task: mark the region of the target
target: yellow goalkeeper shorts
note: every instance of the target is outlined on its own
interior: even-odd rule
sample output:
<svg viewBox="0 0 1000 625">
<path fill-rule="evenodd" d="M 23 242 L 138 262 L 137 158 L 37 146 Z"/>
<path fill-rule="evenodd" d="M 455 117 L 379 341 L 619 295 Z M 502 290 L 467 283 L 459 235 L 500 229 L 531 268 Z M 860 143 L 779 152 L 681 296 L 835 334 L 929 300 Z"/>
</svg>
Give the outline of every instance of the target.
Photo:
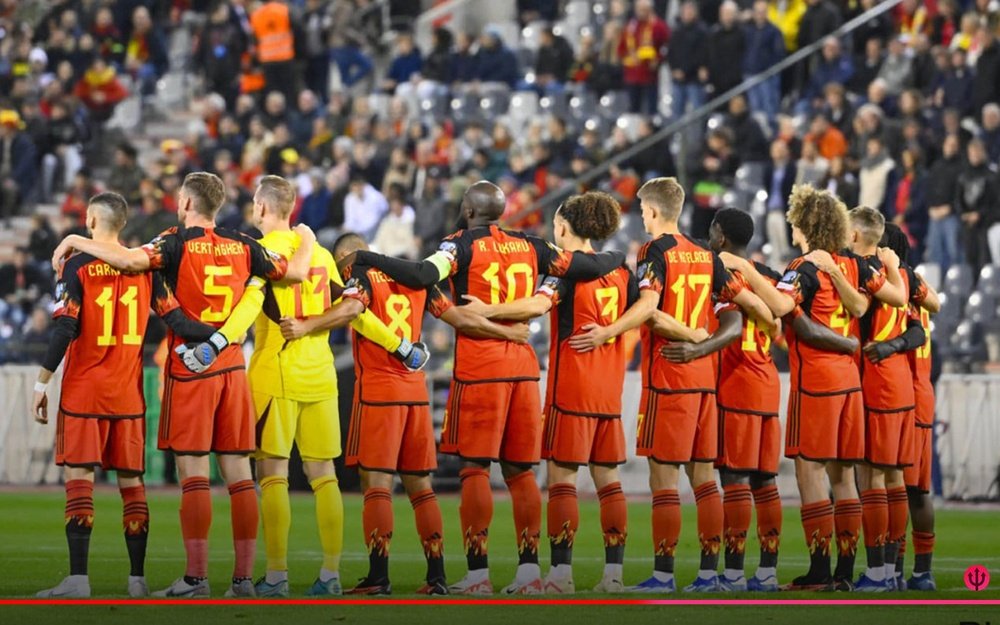
<svg viewBox="0 0 1000 625">
<path fill-rule="evenodd" d="M 256 458 L 290 458 L 293 443 L 295 443 L 303 460 L 314 461 L 332 460 L 341 454 L 341 439 L 337 396 L 315 402 L 304 402 L 258 393 L 252 393 L 257 418 L 256 425 Z"/>
</svg>

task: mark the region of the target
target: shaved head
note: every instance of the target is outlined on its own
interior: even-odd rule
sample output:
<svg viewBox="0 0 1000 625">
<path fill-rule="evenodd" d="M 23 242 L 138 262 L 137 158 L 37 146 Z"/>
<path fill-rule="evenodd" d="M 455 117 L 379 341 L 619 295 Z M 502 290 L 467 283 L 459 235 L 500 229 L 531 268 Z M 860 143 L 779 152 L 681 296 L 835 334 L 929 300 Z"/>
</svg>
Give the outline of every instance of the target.
<svg viewBox="0 0 1000 625">
<path fill-rule="evenodd" d="M 337 263 L 358 251 L 368 250 L 368 246 L 364 239 L 358 234 L 351 232 L 347 232 L 337 238 L 332 247 L 332 254 Z"/>
<path fill-rule="evenodd" d="M 504 212 L 506 205 L 506 199 L 502 190 L 492 183 L 483 180 L 475 183 L 468 188 L 463 197 L 462 206 L 462 211 L 472 225 L 473 221 L 483 223 L 497 221 Z"/>
</svg>

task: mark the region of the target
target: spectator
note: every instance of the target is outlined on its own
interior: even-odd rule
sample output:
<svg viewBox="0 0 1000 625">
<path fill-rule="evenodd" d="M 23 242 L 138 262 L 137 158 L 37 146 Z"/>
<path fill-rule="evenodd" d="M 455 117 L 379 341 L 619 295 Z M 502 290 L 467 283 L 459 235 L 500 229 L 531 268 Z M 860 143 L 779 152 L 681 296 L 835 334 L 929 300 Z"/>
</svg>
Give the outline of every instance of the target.
<svg viewBox="0 0 1000 625">
<path fill-rule="evenodd" d="M 344 215 L 343 230 L 356 233 L 368 240 L 372 238 L 379 223 L 388 208 L 386 198 L 360 173 L 356 173 L 351 176 L 349 191 L 344 201 Z"/>
<path fill-rule="evenodd" d="M 667 61 L 671 70 L 672 86 L 672 112 L 674 119 L 680 118 L 687 110 L 688 106 L 695 110 L 705 102 L 705 82 L 708 75 L 707 62 L 707 50 L 709 31 L 699 17 L 697 1 L 693 0 L 686 0 L 681 6 L 679 19 L 673 31 L 667 55 Z"/>
<path fill-rule="evenodd" d="M 160 233 L 173 226 L 177 225 L 177 216 L 173 213 L 166 210 L 162 198 L 163 193 L 151 186 L 144 192 L 139 203 L 139 212 L 127 224 L 122 233 L 122 239 L 126 241 L 135 240 L 141 244 L 151 240 Z"/>
<path fill-rule="evenodd" d="M 829 162 L 819 154 L 817 146 L 813 141 L 805 140 L 802 144 L 802 149 L 801 156 L 796 165 L 796 185 L 810 185 L 818 187 L 826 177 L 829 170 Z"/>
<path fill-rule="evenodd" d="M 432 50 L 424 61 L 416 83 L 400 84 L 397 88 L 396 93 L 412 102 L 414 95 L 418 98 L 429 98 L 436 94 L 443 95 L 447 93 L 447 86 L 454 81 L 454 71 L 452 55 L 453 36 L 450 31 L 442 27 L 436 27 L 432 33 Z"/>
<path fill-rule="evenodd" d="M 122 34 L 114 22 L 113 14 L 110 7 L 102 6 L 97 9 L 90 32 L 97 54 L 103 57 L 110 63 L 120 63 L 125 55 L 125 48 Z"/>
<path fill-rule="evenodd" d="M 23 351 L 22 362 L 36 364 L 41 363 L 45 356 L 52 334 L 49 312 L 42 306 L 36 306 L 31 312 L 29 325 L 22 339 L 22 347 Z"/>
<path fill-rule="evenodd" d="M 902 91 L 910 86 L 913 80 L 912 69 L 912 60 L 908 55 L 906 48 L 906 43 L 903 36 L 890 38 L 888 46 L 888 53 L 882 63 L 878 75 L 885 83 L 888 94 L 892 96 L 898 96 Z"/>
<path fill-rule="evenodd" d="M 60 210 L 61 214 L 74 222 L 83 223 L 86 213 L 90 198 L 99 192 L 91 177 L 90 171 L 86 168 L 81 168 L 77 173 L 72 183 L 68 189 Z"/>
<path fill-rule="evenodd" d="M 331 48 L 330 57 L 337 66 L 340 83 L 346 88 L 350 89 L 370 75 L 374 68 L 374 61 L 361 49 L 361 45 L 352 34 L 348 33 L 343 40 Z"/>
<path fill-rule="evenodd" d="M 975 65 L 971 102 L 973 111 L 981 112 L 983 108 L 987 103 L 1000 101 L 1000 47 L 997 43 L 996 36 L 988 26 L 981 26 L 977 33 L 977 38 L 980 43 L 981 51 Z"/>
<path fill-rule="evenodd" d="M 474 75 L 477 80 L 484 83 L 503 83 L 512 89 L 520 78 L 517 59 L 513 52 L 502 41 L 500 30 L 494 26 L 490 26 L 485 29 L 480 41 L 480 48 L 475 54 L 475 71 Z"/>
<path fill-rule="evenodd" d="M 329 77 L 330 57 L 328 43 L 334 23 L 334 17 L 328 4 L 322 0 L 306 0 L 305 9 L 302 18 L 302 47 L 305 58 L 305 67 L 304 76 L 305 88 L 311 90 L 324 102 L 328 96 L 330 83 Z M 338 3 L 343 6 L 348 3 Z"/>
<path fill-rule="evenodd" d="M 654 13 L 652 0 L 636 0 L 635 17 L 629 21 L 621 35 L 618 46 L 618 53 L 623 65 L 623 84 L 629 92 L 630 102 L 630 110 L 635 113 L 656 114 L 658 107 L 658 76 L 660 66 L 664 59 L 665 48 L 670 38 L 670 32 L 665 22 Z"/>
<path fill-rule="evenodd" d="M 765 224 L 767 235 L 767 239 L 771 246 L 771 263 L 776 266 L 784 266 L 792 252 L 788 235 L 788 227 L 785 216 L 787 209 L 787 203 L 796 180 L 796 167 L 787 144 L 779 139 L 772 142 L 770 148 L 771 161 L 765 170 L 764 181 L 768 195 L 766 202 L 767 215 Z"/>
<path fill-rule="evenodd" d="M 993 165 L 997 165 L 1000 160 L 1000 106 L 996 103 L 991 103 L 984 106 L 982 112 L 982 128 L 979 136 L 986 148 L 989 162 Z"/>
<path fill-rule="evenodd" d="M 267 95 L 264 101 L 263 112 L 261 119 L 267 128 L 274 131 L 278 125 L 284 124 L 288 122 L 289 114 L 287 107 L 287 101 L 284 95 L 278 91 L 271 91 Z"/>
<path fill-rule="evenodd" d="M 892 219 L 891 199 L 894 197 L 896 177 L 895 170 L 896 165 L 888 153 L 881 137 L 873 134 L 866 139 L 866 155 L 861 161 L 859 175 L 859 204 L 879 210 L 885 215 L 888 221 Z"/>
<path fill-rule="evenodd" d="M 38 150 L 42 155 L 42 201 L 51 202 L 55 191 L 68 187 L 77 170 L 83 165 L 83 158 L 80 147 L 84 136 L 84 131 L 73 117 L 69 102 L 60 99 L 51 103 L 48 120 L 44 125 L 44 138 L 39 141 Z M 57 173 L 62 173 L 61 180 L 57 177 Z"/>
<path fill-rule="evenodd" d="M 958 7 L 955 0 L 940 0 L 938 3 L 938 13 L 931 18 L 930 40 L 932 44 L 947 47 L 950 45 L 952 39 L 958 31 Z"/>
<path fill-rule="evenodd" d="M 810 80 L 804 94 L 803 102 L 804 106 L 799 108 L 804 112 L 810 108 L 817 108 L 822 106 L 821 99 L 825 86 L 832 83 L 844 85 L 848 84 L 854 72 L 853 64 L 849 56 L 844 53 L 840 42 L 837 38 L 830 37 L 825 40 L 822 47 L 821 56 L 816 68 L 812 73 Z"/>
<path fill-rule="evenodd" d="M 714 98 L 740 84 L 743 78 L 742 65 L 738 60 L 745 58 L 746 41 L 744 32 L 738 23 L 739 11 L 738 5 L 732 0 L 725 0 L 719 8 L 719 22 L 712 30 L 709 36 L 707 61 L 709 90 Z"/>
<path fill-rule="evenodd" d="M 870 38 L 865 43 L 864 52 L 855 61 L 853 65 L 853 72 L 846 84 L 853 94 L 865 94 L 868 85 L 879 75 L 883 61 L 883 55 L 882 40 L 877 38 Z"/>
<path fill-rule="evenodd" d="M 276 90 L 282 93 L 287 100 L 292 100 L 297 90 L 298 74 L 295 67 L 295 43 L 293 19 L 285 0 L 270 0 L 260 5 L 250 16 L 250 22 L 256 42 L 256 58 L 263 72 L 267 91 Z"/>
<path fill-rule="evenodd" d="M 551 25 L 547 25 L 541 30 L 540 43 L 537 52 L 535 68 L 535 83 L 541 92 L 561 91 L 564 82 L 568 79 L 570 69 L 574 60 L 574 52 L 572 47 L 564 37 L 555 34 Z"/>
<path fill-rule="evenodd" d="M 724 125 L 731 130 L 734 141 L 733 146 L 736 153 L 739 163 L 756 162 L 762 162 L 768 160 L 768 143 L 764 133 L 759 123 L 752 115 L 745 96 L 741 94 L 736 96 L 729 102 L 727 115 L 724 121 Z"/>
<path fill-rule="evenodd" d="M 844 158 L 833 158 L 829 163 L 827 174 L 820 183 L 820 187 L 834 194 L 842 200 L 846 206 L 853 207 L 859 204 L 859 185 L 855 175 L 846 169 Z"/>
<path fill-rule="evenodd" d="M 409 193 L 413 188 L 415 173 L 415 168 L 412 159 L 411 160 L 403 147 L 396 147 L 392 150 L 389 162 L 389 166 L 383 179 L 382 186 L 382 193 L 388 197 L 391 189 L 395 186 L 401 187 L 404 194 Z"/>
<path fill-rule="evenodd" d="M 980 139 L 972 139 L 967 146 L 967 162 L 958 177 L 955 204 L 962 227 L 960 233 L 960 242 L 965 251 L 967 263 L 973 267 L 974 275 L 978 275 L 981 268 L 990 262 L 990 251 L 988 241 L 988 230 L 1000 220 L 1000 189 L 997 176 L 988 163 L 985 147 Z"/>
<path fill-rule="evenodd" d="M 128 92 L 118 79 L 114 67 L 109 65 L 102 57 L 96 56 L 91 62 L 89 67 L 82 77 L 76 84 L 73 91 L 73 95 L 81 100 L 90 112 L 92 121 L 102 124 L 110 119 L 117 105 L 128 96 Z"/>
<path fill-rule="evenodd" d="M 314 175 L 312 181 L 312 192 L 304 197 L 297 221 L 305 224 L 316 232 L 326 229 L 330 224 L 330 205 L 333 194 L 322 175 Z"/>
<path fill-rule="evenodd" d="M 394 93 L 399 85 L 408 83 L 416 76 L 418 80 L 423 64 L 423 58 L 420 51 L 416 46 L 411 33 L 405 32 L 399 32 L 396 36 L 396 52 L 391 62 L 381 88 L 387 93 Z"/>
<path fill-rule="evenodd" d="M 900 154 L 901 168 L 897 175 L 898 181 L 891 218 L 908 236 L 916 258 L 920 258 L 922 254 L 922 244 L 927 228 L 926 181 L 921 154 L 916 148 L 907 148 Z"/>
<path fill-rule="evenodd" d="M 468 33 L 460 32 L 456 34 L 455 49 L 452 55 L 452 77 L 456 84 L 462 84 L 471 82 L 476 80 L 476 58 L 472 50 L 472 45 L 473 39 Z"/>
<path fill-rule="evenodd" d="M 640 176 L 640 180 L 645 181 L 657 177 L 669 177 L 677 175 L 674 159 L 669 149 L 664 148 L 664 143 L 651 145 L 637 154 L 628 161 L 627 166 L 636 171 Z M 639 123 L 636 143 L 640 142 L 651 136 L 658 130 L 650 119 L 643 117 Z"/>
<path fill-rule="evenodd" d="M 776 26 L 768 20 L 768 2 L 764 0 L 755 0 L 753 4 L 752 18 L 744 28 L 746 43 L 746 51 L 743 60 L 743 72 L 745 78 L 761 73 L 780 62 L 785 56 L 785 44 L 781 33 Z M 764 112 L 769 120 L 773 120 L 779 111 L 781 92 L 781 79 L 779 73 L 750 89 L 748 93 L 751 110 Z"/>
<path fill-rule="evenodd" d="M 230 6 L 228 2 L 220 2 L 211 13 L 208 21 L 200 36 L 198 48 L 195 53 L 195 60 L 205 79 L 207 91 L 221 94 L 226 102 L 227 110 L 234 110 L 240 87 L 241 59 L 247 47 L 247 35 L 231 17 Z"/>
<path fill-rule="evenodd" d="M 565 120 L 561 117 L 557 116 L 551 116 L 547 126 L 549 138 L 547 142 L 547 146 L 552 159 L 561 166 L 568 166 L 569 163 L 577 147 L 576 140 L 570 136 Z"/>
<path fill-rule="evenodd" d="M 23 130 L 25 126 L 17 110 L 5 109 L 0 111 L 0 218 L 9 225 L 11 217 L 19 212 L 19 207 L 32 199 L 39 172 L 38 159 L 35 145 L 30 136 Z"/>
<path fill-rule="evenodd" d="M 414 233 L 419 256 L 424 257 L 436 250 L 439 241 L 445 234 L 446 226 L 447 201 L 444 195 L 444 188 L 442 182 L 447 176 L 447 172 L 439 167 L 429 167 L 426 172 L 419 202 L 417 204 L 415 214 Z"/>
<path fill-rule="evenodd" d="M 287 123 L 294 143 L 299 146 L 307 146 L 312 138 L 315 122 L 322 113 L 317 96 L 311 91 L 306 89 L 299 92 L 295 109 L 287 114 Z"/>
<path fill-rule="evenodd" d="M 878 16 L 870 19 L 857 27 L 851 35 L 853 46 L 852 54 L 857 57 L 863 56 L 869 41 L 875 39 L 881 43 L 887 41 L 896 32 L 889 11 Z M 850 17 L 854 18 L 872 9 L 877 4 L 875 0 L 861 0 L 856 6 Z"/>
<path fill-rule="evenodd" d="M 693 201 L 696 209 L 692 214 L 691 233 L 693 237 L 708 240 L 708 231 L 717 210 L 722 207 L 722 197 L 727 189 L 732 185 L 739 162 L 735 152 L 733 135 L 729 129 L 719 128 L 709 132 L 707 136 L 707 145 L 694 177 L 696 181 L 693 190 Z"/>
<path fill-rule="evenodd" d="M 43 295 L 49 292 L 50 285 L 45 273 L 32 264 L 29 249 L 25 247 L 16 247 L 11 263 L 0 266 L 0 296 L 11 308 L 17 308 L 24 314 L 18 317 L 22 320 Z"/>
<path fill-rule="evenodd" d="M 827 0 L 806 0 L 807 7 L 800 21 L 797 40 L 799 48 L 808 46 L 826 37 L 835 31 L 840 26 L 841 17 L 836 7 Z"/>
<path fill-rule="evenodd" d="M 379 224 L 373 240 L 373 247 L 381 253 L 392 256 L 415 259 L 419 250 L 414 234 L 415 213 L 413 208 L 407 204 L 400 194 L 394 192 L 388 202 L 388 212 Z"/>
<path fill-rule="evenodd" d="M 966 52 L 960 49 L 955 49 L 950 52 L 950 66 L 946 73 L 939 79 L 940 84 L 935 91 L 934 102 L 938 109 L 957 109 L 963 117 L 972 113 L 973 92 L 975 84 L 973 73 L 969 68 L 966 61 Z"/>
<path fill-rule="evenodd" d="M 851 131 L 853 116 L 853 109 L 846 95 L 846 91 L 843 85 L 832 83 L 824 87 L 824 104 L 822 112 L 826 119 L 846 137 Z"/>
<path fill-rule="evenodd" d="M 622 34 L 622 28 L 620 22 L 610 21 L 604 25 L 602 41 L 593 69 L 589 75 L 587 83 L 590 90 L 601 96 L 606 92 L 621 89 L 623 85 L 623 73 L 622 60 L 619 51 L 619 44 Z"/>
<path fill-rule="evenodd" d="M 136 7 L 132 15 L 132 28 L 125 52 L 124 67 L 140 85 L 140 91 L 143 96 L 149 96 L 155 93 L 156 83 L 167 71 L 169 62 L 165 43 L 162 36 L 154 26 L 148 9 L 141 5 Z"/>
<path fill-rule="evenodd" d="M 831 125 L 825 114 L 821 113 L 814 116 L 810 126 L 810 132 L 806 135 L 805 140 L 814 142 L 820 155 L 829 161 L 835 158 L 842 158 L 847 154 L 848 144 L 842 132 L 836 127 Z"/>
<path fill-rule="evenodd" d="M 32 216 L 32 229 L 27 248 L 31 259 L 41 271 L 49 271 L 52 254 L 60 241 L 48 220 L 44 215 L 36 214 Z"/>
<path fill-rule="evenodd" d="M 106 182 L 109 190 L 119 193 L 130 203 L 137 202 L 140 198 L 140 185 L 146 174 L 137 162 L 137 149 L 126 141 L 116 147 L 114 155 L 114 166 L 109 173 Z"/>
</svg>

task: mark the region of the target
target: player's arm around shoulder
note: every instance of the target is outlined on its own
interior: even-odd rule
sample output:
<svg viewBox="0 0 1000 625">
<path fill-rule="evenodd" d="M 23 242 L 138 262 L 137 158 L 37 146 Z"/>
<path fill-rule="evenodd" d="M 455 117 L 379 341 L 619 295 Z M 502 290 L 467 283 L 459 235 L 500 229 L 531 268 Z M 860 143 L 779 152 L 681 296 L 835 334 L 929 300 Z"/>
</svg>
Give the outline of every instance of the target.
<svg viewBox="0 0 1000 625">
<path fill-rule="evenodd" d="M 128 248 L 115 243 L 98 241 L 78 235 L 72 234 L 62 240 L 53 253 L 52 260 L 53 268 L 58 271 L 61 261 L 74 251 L 89 254 L 105 262 L 119 270 L 131 273 L 143 272 L 155 267 L 157 257 L 153 255 L 158 251 L 154 246 L 164 235 L 159 236 L 147 245 L 139 248 Z"/>
</svg>

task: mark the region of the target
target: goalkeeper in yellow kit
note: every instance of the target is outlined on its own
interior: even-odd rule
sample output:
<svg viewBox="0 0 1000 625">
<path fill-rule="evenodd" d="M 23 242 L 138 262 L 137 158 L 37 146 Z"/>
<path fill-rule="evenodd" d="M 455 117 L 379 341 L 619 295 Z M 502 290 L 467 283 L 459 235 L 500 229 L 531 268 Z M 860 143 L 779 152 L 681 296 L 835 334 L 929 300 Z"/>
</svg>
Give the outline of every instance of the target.
<svg viewBox="0 0 1000 625">
<path fill-rule="evenodd" d="M 303 318 L 322 315 L 339 298 L 343 285 L 330 252 L 318 245 L 313 249 L 308 278 L 300 284 L 286 285 L 271 283 L 245 296 L 263 299 L 262 310 L 255 323 L 255 348 L 250 360 L 248 375 L 257 417 L 257 475 L 262 495 L 262 512 L 267 563 L 267 575 L 256 583 L 257 596 L 283 597 L 289 594 L 287 566 L 288 537 L 290 526 L 290 506 L 288 492 L 288 464 L 293 442 L 297 444 L 305 472 L 316 498 L 316 513 L 324 559 L 317 579 L 306 594 L 312 596 L 337 595 L 343 593 L 338 571 L 343 541 L 343 506 L 333 461 L 341 452 L 337 381 L 327 330 L 315 332 L 289 343 L 282 338 L 279 323 L 282 318 Z M 299 245 L 299 236 L 290 228 L 289 219 L 295 203 L 295 187 L 279 176 L 263 176 L 254 196 L 253 219 L 264 235 L 260 243 L 270 250 L 290 256 Z M 428 358 L 423 344 L 414 345 L 391 332 L 368 311 L 351 323 L 355 330 L 400 358 L 411 369 L 421 368 Z"/>
</svg>

